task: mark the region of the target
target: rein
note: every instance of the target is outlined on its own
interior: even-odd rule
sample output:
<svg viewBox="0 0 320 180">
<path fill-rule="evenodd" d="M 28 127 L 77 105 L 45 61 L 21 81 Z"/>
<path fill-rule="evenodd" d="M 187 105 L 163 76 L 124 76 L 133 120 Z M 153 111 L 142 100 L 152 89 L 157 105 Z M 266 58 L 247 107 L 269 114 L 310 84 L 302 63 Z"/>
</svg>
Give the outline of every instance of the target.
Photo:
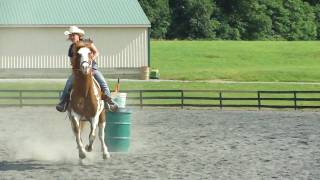
<svg viewBox="0 0 320 180">
<path fill-rule="evenodd" d="M 78 72 L 78 71 L 81 72 L 83 71 L 79 68 L 72 68 L 72 70 Z M 93 69 L 90 65 L 91 74 L 93 71 Z"/>
<path fill-rule="evenodd" d="M 93 76 L 93 75 L 92 60 L 88 62 L 90 70 L 90 74 L 87 75 L 89 76 Z M 82 74 L 82 72 L 81 68 L 77 68 L 72 67 L 72 70 L 75 72 Z M 89 89 L 90 88 L 86 89 L 85 96 L 85 98 L 88 97 Z M 86 61 L 85 61 L 81 63 L 80 62 L 80 67 L 81 67 L 83 63 L 86 63 Z"/>
<path fill-rule="evenodd" d="M 92 68 L 92 61 L 94 60 L 90 60 L 88 63 L 89 65 L 89 69 L 90 67 L 91 71 L 93 71 Z M 72 70 L 78 71 L 82 71 L 81 70 L 80 68 L 76 68 L 72 67 Z M 81 67 L 83 63 L 86 63 L 86 61 L 80 63 L 80 67 Z"/>
</svg>

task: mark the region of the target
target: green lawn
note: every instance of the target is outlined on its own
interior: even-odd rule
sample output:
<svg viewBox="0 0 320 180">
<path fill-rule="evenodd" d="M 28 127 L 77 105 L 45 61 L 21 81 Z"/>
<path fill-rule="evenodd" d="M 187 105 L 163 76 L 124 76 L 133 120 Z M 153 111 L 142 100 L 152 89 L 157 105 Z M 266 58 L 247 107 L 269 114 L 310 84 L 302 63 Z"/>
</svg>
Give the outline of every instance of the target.
<svg viewBox="0 0 320 180">
<path fill-rule="evenodd" d="M 257 42 L 235 41 L 152 41 L 151 45 L 152 67 L 160 70 L 161 79 L 192 80 L 189 82 L 131 82 L 121 81 L 120 90 L 209 90 L 249 90 L 253 91 L 264 90 L 287 90 L 291 91 L 316 90 L 320 90 L 320 84 L 297 84 L 275 83 L 257 83 L 266 81 L 271 82 L 319 82 L 320 72 L 320 53 L 319 42 L 295 42 L 263 41 Z M 51 82 L 26 82 L 22 83 L 14 82 L 8 83 L 0 83 L 0 90 L 62 90 L 64 86 L 64 82 L 53 83 Z M 0 93 L 0 104 L 13 103 L 19 104 L 19 101 L 7 99 L 1 97 L 19 96 L 19 94 L 10 92 L 4 93 Z M 241 82 L 250 81 L 258 82 L 256 83 L 217 83 L 201 82 L 197 80 L 214 80 L 237 81 Z M 216 97 L 217 93 L 208 94 L 200 93 L 189 93 L 185 96 L 199 96 Z M 42 96 L 58 97 L 57 93 L 42 94 L 36 93 L 31 95 L 25 94 L 27 96 L 37 97 Z M 52 100 L 41 100 L 41 102 L 48 102 L 55 105 L 57 99 Z M 318 102 L 300 102 L 303 104 L 320 105 Z M 256 97 L 256 94 L 243 94 L 242 97 Z M 115 81 L 109 81 L 110 88 L 114 90 Z M 28 99 L 24 103 L 36 103 L 35 99 Z M 291 93 L 290 95 L 281 95 L 281 97 L 292 97 Z M 236 95 L 232 94 L 233 93 L 224 95 L 232 97 Z M 310 97 L 318 97 L 320 94 L 314 94 Z M 281 104 L 286 102 L 271 102 L 275 104 Z M 236 100 L 229 103 L 238 104 Z M 166 101 L 171 104 L 174 100 Z M 157 99 L 157 103 L 164 101 Z M 198 100 L 196 103 L 205 103 Z M 272 98 L 277 95 L 271 95 Z M 163 93 L 159 95 L 167 95 Z M 194 100 L 189 100 L 194 103 Z"/>
<path fill-rule="evenodd" d="M 160 70 L 161 75 L 161 79 L 198 80 L 215 80 L 238 81 L 250 81 L 293 82 L 319 82 L 320 72 L 320 42 L 310 41 L 306 42 L 270 41 L 151 41 L 151 66 Z"/>
<path fill-rule="evenodd" d="M 184 90 L 250 90 L 254 91 L 263 90 L 298 90 L 296 91 L 303 90 L 320 90 L 320 84 L 289 84 L 273 83 L 269 84 L 259 83 L 217 83 L 195 82 L 146 82 L 140 81 L 142 82 L 121 82 L 120 90 L 147 90 L 151 89 L 158 90 L 164 89 L 177 90 L 183 89 Z M 64 83 L 38 82 L 33 82 L 29 83 L 27 82 L 23 83 L 13 82 L 8 83 L 0 83 L 0 90 L 62 90 L 64 86 Z M 115 81 L 109 81 L 109 85 L 111 89 L 114 89 Z"/>
<path fill-rule="evenodd" d="M 194 82 L 122 82 L 121 87 L 123 90 L 136 89 L 193 89 L 234 90 L 319 90 L 319 85 L 299 85 L 277 84 L 229 84 L 200 82 L 196 80 L 258 81 L 285 82 L 319 82 L 320 74 L 320 47 L 320 42 L 312 41 L 297 42 L 281 41 L 152 41 L 151 44 L 152 67 L 160 69 L 161 79 L 167 79 L 190 80 Z M 43 83 L 0 83 L 0 89 L 48 89 L 59 90 L 63 88 L 64 83 Z M 112 90 L 115 82 L 109 82 Z"/>
</svg>

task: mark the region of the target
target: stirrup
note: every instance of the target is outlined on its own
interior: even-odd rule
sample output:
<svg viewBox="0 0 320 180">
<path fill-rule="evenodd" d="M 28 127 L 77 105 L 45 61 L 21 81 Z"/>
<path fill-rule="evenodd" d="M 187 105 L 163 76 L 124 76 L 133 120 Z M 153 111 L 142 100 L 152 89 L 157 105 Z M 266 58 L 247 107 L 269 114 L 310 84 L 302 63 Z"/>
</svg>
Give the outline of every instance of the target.
<svg viewBox="0 0 320 180">
<path fill-rule="evenodd" d="M 56 106 L 56 110 L 60 112 L 66 112 L 68 103 L 66 102 L 62 102 L 57 105 Z"/>
<path fill-rule="evenodd" d="M 60 112 L 66 112 L 69 102 L 69 96 L 68 94 L 65 98 L 56 105 L 56 110 Z"/>
<path fill-rule="evenodd" d="M 112 104 L 107 103 L 107 109 L 112 112 L 116 112 L 118 109 L 118 105 L 116 104 L 110 105 Z"/>
<path fill-rule="evenodd" d="M 105 108 L 110 111 L 112 112 L 116 112 L 117 111 L 119 107 L 118 107 L 117 103 L 114 102 L 111 98 L 111 97 L 104 94 L 102 96 L 102 100 L 104 100 L 105 104 Z"/>
<path fill-rule="evenodd" d="M 56 106 L 56 110 L 60 112 L 66 112 L 66 108 L 67 110 L 66 106 L 64 106 L 59 104 Z"/>
</svg>

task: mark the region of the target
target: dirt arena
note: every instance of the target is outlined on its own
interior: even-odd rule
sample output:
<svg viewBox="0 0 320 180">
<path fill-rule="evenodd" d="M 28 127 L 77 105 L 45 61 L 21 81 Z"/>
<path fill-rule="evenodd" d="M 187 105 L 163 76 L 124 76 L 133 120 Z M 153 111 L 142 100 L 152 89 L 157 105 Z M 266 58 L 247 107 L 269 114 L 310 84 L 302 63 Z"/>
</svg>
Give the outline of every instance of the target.
<svg viewBox="0 0 320 180">
<path fill-rule="evenodd" d="M 22 108 L 0 108 L 0 179 L 37 179 L 41 180 L 62 179 L 159 179 L 217 179 L 226 180 L 291 179 L 317 180 L 320 176 L 320 112 L 280 111 L 232 111 L 153 109 L 143 110 L 135 109 L 132 118 L 132 138 L 130 152 L 125 154 L 117 153 L 111 153 L 111 159 L 103 161 L 100 151 L 100 145 L 97 138 L 94 150 L 83 163 L 79 163 L 76 145 L 66 114 L 56 112 L 54 108 L 43 107 L 37 108 L 26 107 Z"/>
</svg>

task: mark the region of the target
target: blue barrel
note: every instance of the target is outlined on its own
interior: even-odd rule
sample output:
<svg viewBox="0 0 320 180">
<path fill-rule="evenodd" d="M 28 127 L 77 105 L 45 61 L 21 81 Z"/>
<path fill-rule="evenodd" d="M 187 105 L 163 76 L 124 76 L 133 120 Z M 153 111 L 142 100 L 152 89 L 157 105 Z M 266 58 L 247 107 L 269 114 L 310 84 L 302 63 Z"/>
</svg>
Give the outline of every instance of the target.
<svg viewBox="0 0 320 180">
<path fill-rule="evenodd" d="M 118 108 L 120 109 L 116 112 L 107 112 L 106 120 L 105 137 L 106 144 L 110 152 L 128 152 L 130 144 L 130 140 L 131 118 L 132 111 L 128 109 L 124 108 Z"/>
</svg>

